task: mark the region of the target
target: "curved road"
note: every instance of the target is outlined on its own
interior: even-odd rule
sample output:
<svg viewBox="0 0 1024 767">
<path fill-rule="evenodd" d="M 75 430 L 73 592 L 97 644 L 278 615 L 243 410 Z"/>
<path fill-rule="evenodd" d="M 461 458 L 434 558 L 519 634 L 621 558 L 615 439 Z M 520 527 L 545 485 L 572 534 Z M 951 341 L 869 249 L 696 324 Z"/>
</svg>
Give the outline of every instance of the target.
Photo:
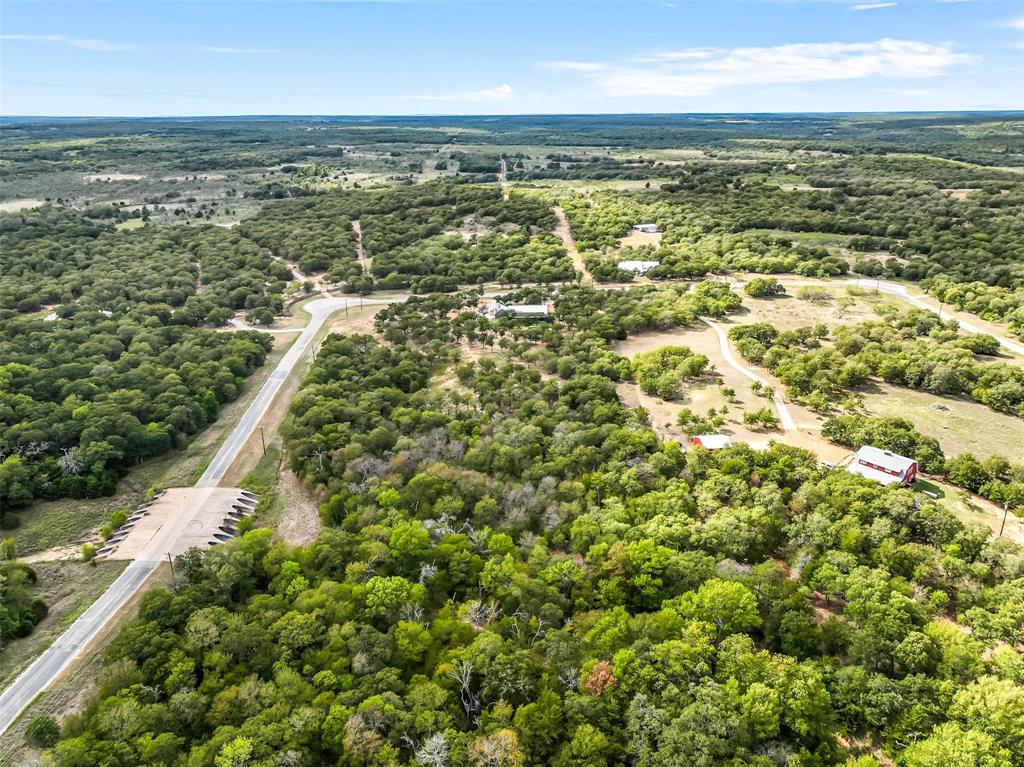
<svg viewBox="0 0 1024 767">
<path fill-rule="evenodd" d="M 41 655 L 10 685 L 0 695 L 0 735 L 8 728 L 35 697 L 48 688 L 143 584 L 156 568 L 162 552 L 154 550 L 130 564 L 118 579 Z M 330 316 L 347 306 L 378 305 L 401 302 L 408 298 L 408 294 L 396 294 L 385 299 L 320 298 L 303 307 L 310 315 L 310 320 L 225 440 L 197 483 L 197 487 L 216 487 L 267 411 L 283 385 Z M 939 310 L 909 293 L 906 287 L 897 283 L 864 279 L 847 280 L 858 287 L 879 290 L 935 314 Z M 732 354 L 726 334 L 718 324 L 704 319 L 718 336 L 723 356 L 730 365 L 750 380 L 769 386 L 768 382 L 741 364 Z M 1024 345 L 995 334 L 970 322 L 956 318 L 964 331 L 994 336 L 1002 347 L 1024 357 Z M 772 398 L 783 428 L 786 432 L 797 431 L 797 426 L 782 396 L 776 392 Z M 184 529 L 192 517 L 183 514 L 174 528 L 161 535 L 161 541 L 172 540 L 176 529 Z M 842 283 L 817 281 L 783 281 L 791 285 L 805 284 L 833 287 Z M 618 286 L 601 286 L 613 289 Z"/>
<path fill-rule="evenodd" d="M 859 287 L 870 289 L 877 287 L 879 291 L 899 298 L 919 308 L 938 315 L 940 310 L 908 292 L 907 288 L 903 285 L 882 280 L 878 281 L 867 279 L 855 279 L 850 281 Z M 959 317 L 950 317 L 959 323 L 960 328 L 966 332 L 984 334 L 994 337 L 1002 347 L 1018 355 L 1024 356 L 1024 345 L 1003 337 Z"/>
<path fill-rule="evenodd" d="M 193 518 L 188 514 L 183 514 L 161 532 L 158 541 L 130 565 L 93 604 L 0 694 L 0 735 L 8 728 L 35 697 L 47 689 L 84 649 L 96 638 L 107 623 L 143 585 L 163 558 L 169 544 L 173 542 Z M 255 430 L 283 385 L 330 316 L 346 306 L 381 305 L 404 300 L 405 296 L 396 296 L 391 299 L 324 298 L 313 301 L 302 308 L 310 314 L 310 320 L 225 440 L 197 483 L 195 487 L 216 487 Z"/>
<path fill-rule="evenodd" d="M 799 430 L 782 396 L 764 379 L 741 364 L 732 354 L 727 335 L 717 323 L 702 317 L 701 320 L 711 327 L 718 337 L 721 351 L 724 358 L 728 364 L 747 378 L 760 384 L 765 387 L 773 390 L 773 402 L 779 415 L 781 426 L 785 432 L 793 432 Z"/>
</svg>

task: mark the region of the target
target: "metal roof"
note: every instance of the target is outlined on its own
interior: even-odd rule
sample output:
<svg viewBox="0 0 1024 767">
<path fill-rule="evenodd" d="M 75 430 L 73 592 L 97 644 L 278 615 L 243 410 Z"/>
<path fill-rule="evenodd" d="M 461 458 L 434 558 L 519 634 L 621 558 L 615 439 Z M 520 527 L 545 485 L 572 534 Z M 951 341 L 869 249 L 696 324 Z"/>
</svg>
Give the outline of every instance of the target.
<svg viewBox="0 0 1024 767">
<path fill-rule="evenodd" d="M 851 472 L 883 484 L 903 483 L 909 469 L 917 464 L 916 460 L 865 444 L 858 450 L 847 468 Z"/>
</svg>

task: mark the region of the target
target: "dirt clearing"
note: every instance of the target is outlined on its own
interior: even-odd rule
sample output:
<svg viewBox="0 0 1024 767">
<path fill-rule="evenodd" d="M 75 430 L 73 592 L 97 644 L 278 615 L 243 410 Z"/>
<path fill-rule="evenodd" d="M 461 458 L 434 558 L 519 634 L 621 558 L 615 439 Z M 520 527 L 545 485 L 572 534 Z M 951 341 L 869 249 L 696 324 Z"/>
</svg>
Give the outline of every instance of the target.
<svg viewBox="0 0 1024 767">
<path fill-rule="evenodd" d="M 831 330 L 840 325 L 851 325 L 864 321 L 878 318 L 873 306 L 885 303 L 895 303 L 895 299 L 887 300 L 873 296 L 848 296 L 843 288 L 829 291 L 833 300 L 817 303 L 799 299 L 792 295 L 775 298 L 753 298 L 743 294 L 743 309 L 729 318 L 737 324 L 769 323 L 781 330 L 790 330 L 822 323 Z M 845 308 L 840 307 L 838 298 L 846 297 L 855 303 Z M 798 288 L 789 287 L 788 292 L 793 295 Z"/>
<path fill-rule="evenodd" d="M 140 174 L 126 173 L 99 173 L 97 174 L 89 174 L 83 175 L 83 180 L 87 182 L 109 182 L 132 181 L 142 180 L 146 177 Z"/>
<path fill-rule="evenodd" d="M 0 202 L 0 212 L 13 212 L 40 207 L 48 203 L 44 200 L 38 199 L 20 199 L 8 201 Z"/>
<path fill-rule="evenodd" d="M 631 231 L 627 235 L 618 239 L 618 247 L 641 247 L 649 245 L 655 248 L 660 247 L 662 236 L 662 232 L 650 233 L 635 231 Z"/>
</svg>

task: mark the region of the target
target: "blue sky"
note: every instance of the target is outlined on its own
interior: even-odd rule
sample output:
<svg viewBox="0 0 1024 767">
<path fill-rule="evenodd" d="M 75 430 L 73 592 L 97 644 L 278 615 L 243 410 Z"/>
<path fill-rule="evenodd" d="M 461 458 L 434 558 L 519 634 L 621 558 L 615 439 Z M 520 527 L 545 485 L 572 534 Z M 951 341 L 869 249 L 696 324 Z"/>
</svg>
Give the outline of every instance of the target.
<svg viewBox="0 0 1024 767">
<path fill-rule="evenodd" d="M 55 2 L 0 0 L 0 113 L 13 115 L 450 114 L 1024 109 L 1024 0 L 902 0 L 895 2 L 845 0 L 589 1 L 374 2 L 275 0 L 185 2 L 161 0 Z"/>
</svg>

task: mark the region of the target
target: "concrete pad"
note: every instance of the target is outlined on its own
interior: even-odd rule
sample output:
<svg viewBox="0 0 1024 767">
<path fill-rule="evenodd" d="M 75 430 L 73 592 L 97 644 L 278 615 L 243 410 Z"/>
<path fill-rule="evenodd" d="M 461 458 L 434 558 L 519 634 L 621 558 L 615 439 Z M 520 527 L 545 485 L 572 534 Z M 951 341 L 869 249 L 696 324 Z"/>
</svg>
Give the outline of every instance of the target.
<svg viewBox="0 0 1024 767">
<path fill-rule="evenodd" d="M 168 553 L 175 556 L 193 547 L 203 548 L 232 539 L 238 520 L 254 511 L 257 497 L 250 492 L 236 488 L 202 487 L 183 488 L 170 488 L 130 517 L 128 522 L 112 535 L 100 552 L 101 556 L 111 559 L 156 562 L 167 558 Z"/>
</svg>

